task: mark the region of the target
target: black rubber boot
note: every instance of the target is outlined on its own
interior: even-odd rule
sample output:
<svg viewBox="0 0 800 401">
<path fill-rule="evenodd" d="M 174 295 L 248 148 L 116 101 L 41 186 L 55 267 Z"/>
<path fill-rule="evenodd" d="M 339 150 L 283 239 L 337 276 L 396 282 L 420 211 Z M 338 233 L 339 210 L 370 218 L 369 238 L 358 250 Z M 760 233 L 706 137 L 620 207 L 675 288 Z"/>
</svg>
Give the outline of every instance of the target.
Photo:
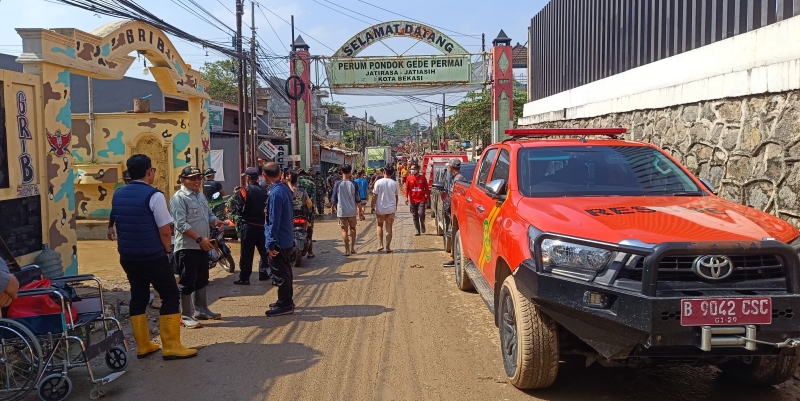
<svg viewBox="0 0 800 401">
<path fill-rule="evenodd" d="M 420 224 L 418 219 L 416 218 L 414 218 L 414 223 L 416 231 L 416 236 L 420 236 Z"/>
</svg>

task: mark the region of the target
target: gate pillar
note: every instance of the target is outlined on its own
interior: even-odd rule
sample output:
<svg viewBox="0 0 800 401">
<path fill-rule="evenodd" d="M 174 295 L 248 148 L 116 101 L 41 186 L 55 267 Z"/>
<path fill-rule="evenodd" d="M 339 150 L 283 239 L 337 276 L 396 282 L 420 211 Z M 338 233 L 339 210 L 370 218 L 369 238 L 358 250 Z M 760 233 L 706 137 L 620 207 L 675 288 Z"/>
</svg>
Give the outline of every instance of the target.
<svg viewBox="0 0 800 401">
<path fill-rule="evenodd" d="M 491 56 L 492 64 L 491 68 L 492 84 L 491 94 L 492 98 L 492 142 L 496 143 L 508 137 L 505 134 L 505 130 L 513 127 L 513 71 L 511 39 L 501 30 L 497 37 L 492 42 Z"/>
<path fill-rule="evenodd" d="M 301 160 L 292 165 L 306 169 L 311 168 L 312 116 L 310 65 L 309 45 L 299 35 L 294 42 L 295 51 L 290 64 L 290 75 L 299 77 L 305 89 L 300 97 L 296 83 L 292 81 L 294 95 L 291 99 L 292 134 L 291 139 L 292 155 L 299 155 Z"/>
</svg>

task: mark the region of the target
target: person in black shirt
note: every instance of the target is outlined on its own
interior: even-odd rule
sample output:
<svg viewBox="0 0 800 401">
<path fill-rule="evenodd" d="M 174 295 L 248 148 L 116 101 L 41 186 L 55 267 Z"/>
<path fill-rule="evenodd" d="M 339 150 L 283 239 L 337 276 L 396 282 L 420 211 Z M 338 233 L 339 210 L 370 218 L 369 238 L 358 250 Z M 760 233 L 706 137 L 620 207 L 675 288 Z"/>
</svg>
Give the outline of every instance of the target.
<svg viewBox="0 0 800 401">
<path fill-rule="evenodd" d="M 225 192 L 222 187 L 222 183 L 215 180 L 215 176 L 216 170 L 209 168 L 204 171 L 205 181 L 203 185 L 204 193 L 206 197 L 209 202 L 211 201 L 214 194 L 218 192 L 220 193 L 220 197 L 225 196 Z"/>
<path fill-rule="evenodd" d="M 261 258 L 260 262 L 259 271 L 264 271 L 268 258 L 264 226 L 266 218 L 265 213 L 267 198 L 267 190 L 259 185 L 259 170 L 254 167 L 248 167 L 245 172 L 248 182 L 246 186 L 235 193 L 234 210 L 240 216 L 242 223 L 240 258 L 240 272 L 239 279 L 233 283 L 239 285 L 249 285 L 255 250 L 257 249 Z"/>
</svg>

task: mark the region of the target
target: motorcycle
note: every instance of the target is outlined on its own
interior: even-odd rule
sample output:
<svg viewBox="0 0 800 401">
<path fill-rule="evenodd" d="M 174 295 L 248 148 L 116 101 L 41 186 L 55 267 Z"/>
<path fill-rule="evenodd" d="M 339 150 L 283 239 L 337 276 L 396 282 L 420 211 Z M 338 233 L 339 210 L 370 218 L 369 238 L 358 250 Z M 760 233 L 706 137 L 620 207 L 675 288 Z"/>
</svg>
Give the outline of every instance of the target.
<svg viewBox="0 0 800 401">
<path fill-rule="evenodd" d="M 307 219 L 302 216 L 295 216 L 293 224 L 294 239 L 295 239 L 290 260 L 290 261 L 294 267 L 299 267 L 302 261 L 302 257 L 306 255 L 310 246 L 310 241 L 308 240 L 307 231 L 309 224 Z"/>
<path fill-rule="evenodd" d="M 215 227 L 212 227 L 210 235 L 210 243 L 212 244 L 213 248 L 209 250 L 209 270 L 215 267 L 219 263 L 223 270 L 229 273 L 233 273 L 235 270 L 235 263 L 231 254 L 231 250 L 224 238 L 224 229 L 221 231 Z"/>
<path fill-rule="evenodd" d="M 236 229 L 235 222 L 230 218 L 229 207 L 229 201 L 232 197 L 230 195 L 222 197 L 218 191 L 212 195 L 212 199 L 209 202 L 209 206 L 216 217 L 225 223 L 224 235 L 229 238 L 238 239 L 238 233 Z"/>
</svg>

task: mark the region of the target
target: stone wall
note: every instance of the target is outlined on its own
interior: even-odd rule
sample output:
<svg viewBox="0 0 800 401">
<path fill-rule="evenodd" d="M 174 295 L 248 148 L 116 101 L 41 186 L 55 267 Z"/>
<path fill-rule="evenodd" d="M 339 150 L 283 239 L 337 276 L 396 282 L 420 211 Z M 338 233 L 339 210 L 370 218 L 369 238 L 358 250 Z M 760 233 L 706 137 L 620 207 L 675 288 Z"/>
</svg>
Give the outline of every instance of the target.
<svg viewBox="0 0 800 401">
<path fill-rule="evenodd" d="M 566 120 L 543 123 L 527 127 L 626 127 L 629 131 L 627 139 L 647 141 L 663 148 L 699 177 L 709 179 L 721 197 L 754 207 L 780 217 L 800 228 L 800 122 L 800 90 L 775 94 L 769 94 L 709 101 L 660 109 L 627 112 L 577 120 Z"/>
</svg>

